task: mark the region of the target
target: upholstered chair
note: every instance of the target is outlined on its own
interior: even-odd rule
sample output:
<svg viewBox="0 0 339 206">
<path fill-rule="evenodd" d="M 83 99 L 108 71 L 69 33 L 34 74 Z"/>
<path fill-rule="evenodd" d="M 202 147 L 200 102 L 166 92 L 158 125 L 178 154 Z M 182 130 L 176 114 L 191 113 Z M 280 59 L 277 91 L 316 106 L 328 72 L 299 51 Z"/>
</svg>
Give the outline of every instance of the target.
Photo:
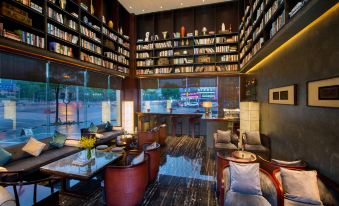
<svg viewBox="0 0 339 206">
<path fill-rule="evenodd" d="M 167 145 L 166 144 L 166 139 L 168 135 L 168 131 L 167 130 L 168 128 L 166 124 L 163 124 L 159 126 L 159 142 L 161 146 Z"/>
<path fill-rule="evenodd" d="M 148 184 L 149 170 L 149 164 L 147 156 L 141 163 L 135 165 L 121 166 L 110 166 L 106 167 L 104 174 L 104 186 L 106 202 L 106 205 L 111 206 L 133 206 L 138 205 L 142 202 L 146 188 Z"/>
<path fill-rule="evenodd" d="M 151 130 L 151 131 L 142 132 L 138 132 L 138 148 L 139 150 L 143 150 L 143 146 L 146 144 L 150 144 L 154 142 L 158 142 L 155 140 L 157 140 L 157 136 L 156 132 L 155 132 Z"/>
<path fill-rule="evenodd" d="M 333 206 L 339 205 L 339 189 L 338 185 L 326 178 L 318 174 L 317 177 L 317 183 L 322 204 L 318 204 L 320 205 Z M 318 205 L 313 204 L 309 204 L 298 202 L 288 199 L 284 197 L 284 192 L 282 184 L 282 181 L 280 169 L 279 167 L 278 169 L 274 170 L 273 175 L 274 178 L 277 183 L 281 194 L 282 194 L 280 200 L 281 204 L 279 205 L 288 206 L 318 206 Z M 295 170 L 303 171 L 304 170 L 298 169 L 292 169 Z M 306 178 L 305 181 L 309 181 Z M 293 168 L 288 168 L 291 169 Z"/>
<path fill-rule="evenodd" d="M 156 147 L 149 149 L 147 146 L 145 149 L 145 154 L 147 154 L 149 158 L 149 183 L 151 183 L 157 180 L 160 164 L 160 144 L 156 144 Z"/>
<path fill-rule="evenodd" d="M 244 148 L 245 150 L 256 154 L 259 155 L 265 159 L 270 160 L 271 156 L 270 148 L 271 148 L 270 138 L 267 136 L 263 134 L 259 134 L 260 136 L 260 141 L 256 144 L 254 144 L 252 140 L 251 142 L 250 139 L 245 132 L 242 137 L 243 145 L 244 143 Z"/>
<path fill-rule="evenodd" d="M 220 193 L 220 205 L 231 206 L 264 206 L 268 204 L 268 203 L 272 206 L 278 206 L 278 202 L 280 194 L 277 183 L 275 181 L 269 173 L 262 169 L 260 169 L 260 181 L 262 196 L 256 195 L 249 195 L 231 191 L 230 167 L 226 166 L 223 172 L 223 182 Z"/>
<path fill-rule="evenodd" d="M 214 142 L 214 147 L 216 151 L 228 151 L 230 153 L 236 150 L 237 150 L 238 146 L 238 136 L 236 134 L 232 134 L 231 137 L 231 141 L 226 143 L 222 142 L 218 142 L 217 132 L 213 134 Z"/>
</svg>

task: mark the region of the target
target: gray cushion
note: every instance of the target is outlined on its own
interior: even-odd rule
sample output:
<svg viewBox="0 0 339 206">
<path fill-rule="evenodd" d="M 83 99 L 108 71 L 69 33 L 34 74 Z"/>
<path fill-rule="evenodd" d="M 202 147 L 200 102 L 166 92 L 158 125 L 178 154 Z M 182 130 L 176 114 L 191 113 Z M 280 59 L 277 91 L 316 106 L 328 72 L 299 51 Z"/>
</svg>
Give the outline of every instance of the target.
<svg viewBox="0 0 339 206">
<path fill-rule="evenodd" d="M 322 206 L 322 204 L 314 205 L 307 204 L 303 203 L 290 200 L 289 200 L 285 198 L 284 201 L 284 206 Z"/>
<path fill-rule="evenodd" d="M 257 195 L 250 195 L 238 193 L 236 192 L 228 191 L 225 197 L 225 201 L 224 205 L 227 206 L 271 206 L 271 205 L 263 196 Z"/>
<path fill-rule="evenodd" d="M 252 151 L 268 151 L 268 148 L 265 147 L 261 145 L 253 145 L 245 144 L 245 150 Z"/>
<path fill-rule="evenodd" d="M 237 148 L 234 144 L 230 143 L 224 144 L 226 143 L 216 143 L 215 146 L 216 149 L 237 149 Z"/>
<path fill-rule="evenodd" d="M 260 133 L 257 131 L 246 131 L 245 134 L 245 139 L 244 139 L 246 144 L 255 145 L 261 145 Z"/>
<path fill-rule="evenodd" d="M 222 130 L 217 130 L 216 141 L 216 143 L 230 143 L 231 139 L 232 132 L 231 131 L 231 130 L 224 131 Z"/>
<path fill-rule="evenodd" d="M 79 151 L 79 149 L 75 147 L 71 147 L 65 146 L 63 148 L 46 151 L 39 156 L 37 157 L 33 157 L 31 156 L 28 158 L 21 159 L 10 163 L 6 165 L 6 168 L 10 171 L 28 171 L 32 172 L 40 169 L 40 167 L 54 161 L 75 153 Z"/>
</svg>

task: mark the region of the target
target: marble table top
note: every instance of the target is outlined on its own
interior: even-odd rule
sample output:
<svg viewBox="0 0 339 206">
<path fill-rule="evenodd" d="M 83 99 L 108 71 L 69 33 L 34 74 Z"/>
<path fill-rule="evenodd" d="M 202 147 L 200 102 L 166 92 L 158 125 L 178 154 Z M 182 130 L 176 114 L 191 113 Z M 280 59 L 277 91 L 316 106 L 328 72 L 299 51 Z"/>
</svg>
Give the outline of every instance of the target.
<svg viewBox="0 0 339 206">
<path fill-rule="evenodd" d="M 122 154 L 109 152 L 99 151 L 95 149 L 92 149 L 92 160 L 88 165 L 80 166 L 73 164 L 73 161 L 83 158 L 87 156 L 87 151 L 83 150 L 79 152 L 61 159 L 46 165 L 40 168 L 42 172 L 65 178 L 71 178 L 83 180 L 88 180 L 101 171 L 108 165 L 123 156 Z"/>
</svg>

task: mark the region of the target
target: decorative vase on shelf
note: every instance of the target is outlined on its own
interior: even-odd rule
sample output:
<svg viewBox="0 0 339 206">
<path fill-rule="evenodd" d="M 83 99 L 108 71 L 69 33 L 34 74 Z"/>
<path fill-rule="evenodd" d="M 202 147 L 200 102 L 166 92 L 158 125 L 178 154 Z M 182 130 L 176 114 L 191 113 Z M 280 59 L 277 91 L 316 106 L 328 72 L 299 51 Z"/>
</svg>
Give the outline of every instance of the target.
<svg viewBox="0 0 339 206">
<path fill-rule="evenodd" d="M 226 30 L 225 23 L 222 23 L 221 28 L 222 33 L 224 33 Z"/>
<path fill-rule="evenodd" d="M 90 12 L 93 16 L 94 13 L 94 10 L 93 1 L 91 0 L 90 8 Z"/>
<path fill-rule="evenodd" d="M 66 0 L 60 0 L 59 3 L 60 3 L 60 7 L 63 9 L 65 9 L 67 2 Z"/>
<path fill-rule="evenodd" d="M 206 27 L 203 27 L 202 31 L 204 36 L 205 34 L 206 36 L 207 28 Z"/>
<path fill-rule="evenodd" d="M 184 26 L 181 26 L 180 32 L 181 38 L 184 38 L 185 36 L 186 30 Z M 183 39 L 181 45 L 183 46 L 184 45 L 184 41 Z"/>
<path fill-rule="evenodd" d="M 161 33 L 163 34 L 163 39 L 167 39 L 167 33 L 169 32 L 165 31 Z"/>
<path fill-rule="evenodd" d="M 108 26 L 111 30 L 112 28 L 113 30 L 114 24 L 112 20 L 109 20 L 108 25 Z"/>
<path fill-rule="evenodd" d="M 106 24 L 106 20 L 105 16 L 102 16 L 102 21 L 105 25 Z"/>
</svg>

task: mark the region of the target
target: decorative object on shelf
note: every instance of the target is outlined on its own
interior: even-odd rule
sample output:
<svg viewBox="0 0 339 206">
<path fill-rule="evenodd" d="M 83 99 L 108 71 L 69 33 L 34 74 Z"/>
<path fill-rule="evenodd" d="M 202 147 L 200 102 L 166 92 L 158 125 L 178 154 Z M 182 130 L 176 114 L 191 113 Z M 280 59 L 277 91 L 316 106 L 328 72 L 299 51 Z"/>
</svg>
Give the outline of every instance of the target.
<svg viewBox="0 0 339 206">
<path fill-rule="evenodd" d="M 211 58 L 208 56 L 199 56 L 198 59 L 198 63 L 210 63 Z"/>
<path fill-rule="evenodd" d="M 108 25 L 109 28 L 112 29 L 114 28 L 114 24 L 112 20 L 109 20 Z"/>
<path fill-rule="evenodd" d="M 197 30 L 195 30 L 194 35 L 197 36 L 199 35 L 199 31 Z"/>
<path fill-rule="evenodd" d="M 60 0 L 59 3 L 60 3 L 60 7 L 63 9 L 65 9 L 66 8 L 67 0 Z"/>
<path fill-rule="evenodd" d="M 185 55 L 189 54 L 188 53 L 187 50 L 184 50 L 183 53 Z"/>
<path fill-rule="evenodd" d="M 159 58 L 158 63 L 159 66 L 168 65 L 169 65 L 169 61 L 168 58 Z"/>
<path fill-rule="evenodd" d="M 168 32 L 167 31 L 163 31 L 162 33 L 163 35 L 163 39 L 167 39 L 167 36 Z"/>
<path fill-rule="evenodd" d="M 203 27 L 202 31 L 203 35 L 206 35 L 207 29 L 206 27 Z"/>
<path fill-rule="evenodd" d="M 145 40 L 146 42 L 150 41 L 150 32 L 146 32 L 145 35 Z"/>
<path fill-rule="evenodd" d="M 91 0 L 90 5 L 90 14 L 94 15 L 95 10 L 94 12 L 94 10 L 93 1 Z"/>
<path fill-rule="evenodd" d="M 203 102 L 203 105 L 202 105 L 205 109 L 205 118 L 211 118 L 211 114 L 212 102 L 208 101 Z"/>
<path fill-rule="evenodd" d="M 186 33 L 186 30 L 184 26 L 181 26 L 180 32 L 181 38 L 184 38 Z M 183 46 L 184 45 L 184 41 L 183 39 L 181 45 Z"/>
<path fill-rule="evenodd" d="M 254 77 L 253 79 L 249 80 L 246 81 L 245 86 L 245 95 L 247 100 L 250 101 L 256 101 L 257 89 L 257 81 Z"/>
<path fill-rule="evenodd" d="M 120 27 L 119 32 L 122 36 L 123 35 L 123 31 L 122 27 Z"/>
<path fill-rule="evenodd" d="M 272 104 L 279 104 L 292 105 L 296 105 L 297 103 L 296 96 L 297 98 L 297 85 L 291 85 L 289 86 L 281 87 L 277 88 L 269 89 L 269 103 Z"/>
<path fill-rule="evenodd" d="M 334 77 L 334 78 L 312 81 L 307 82 L 307 106 L 324 107 L 339 108 L 339 77 Z"/>
<path fill-rule="evenodd" d="M 88 19 L 85 15 L 83 18 L 84 23 L 88 24 L 86 23 L 88 23 Z"/>
<path fill-rule="evenodd" d="M 87 158 L 89 161 L 92 157 L 92 151 L 91 153 L 92 148 L 94 148 L 96 142 L 96 138 L 88 137 L 83 137 L 80 139 L 80 143 L 83 149 L 84 148 L 87 152 Z"/>
<path fill-rule="evenodd" d="M 102 16 L 102 21 L 105 25 L 106 23 L 106 17 L 104 16 Z"/>
<path fill-rule="evenodd" d="M 225 23 L 222 23 L 221 28 L 221 33 L 225 33 L 226 31 Z"/>
<path fill-rule="evenodd" d="M 229 28 L 229 32 L 232 32 L 232 25 L 230 23 Z"/>
<path fill-rule="evenodd" d="M 189 44 L 189 40 L 187 38 L 186 40 L 186 46 L 190 45 Z"/>
<path fill-rule="evenodd" d="M 157 35 L 155 35 L 154 38 L 154 40 L 159 40 L 159 36 Z"/>
</svg>

